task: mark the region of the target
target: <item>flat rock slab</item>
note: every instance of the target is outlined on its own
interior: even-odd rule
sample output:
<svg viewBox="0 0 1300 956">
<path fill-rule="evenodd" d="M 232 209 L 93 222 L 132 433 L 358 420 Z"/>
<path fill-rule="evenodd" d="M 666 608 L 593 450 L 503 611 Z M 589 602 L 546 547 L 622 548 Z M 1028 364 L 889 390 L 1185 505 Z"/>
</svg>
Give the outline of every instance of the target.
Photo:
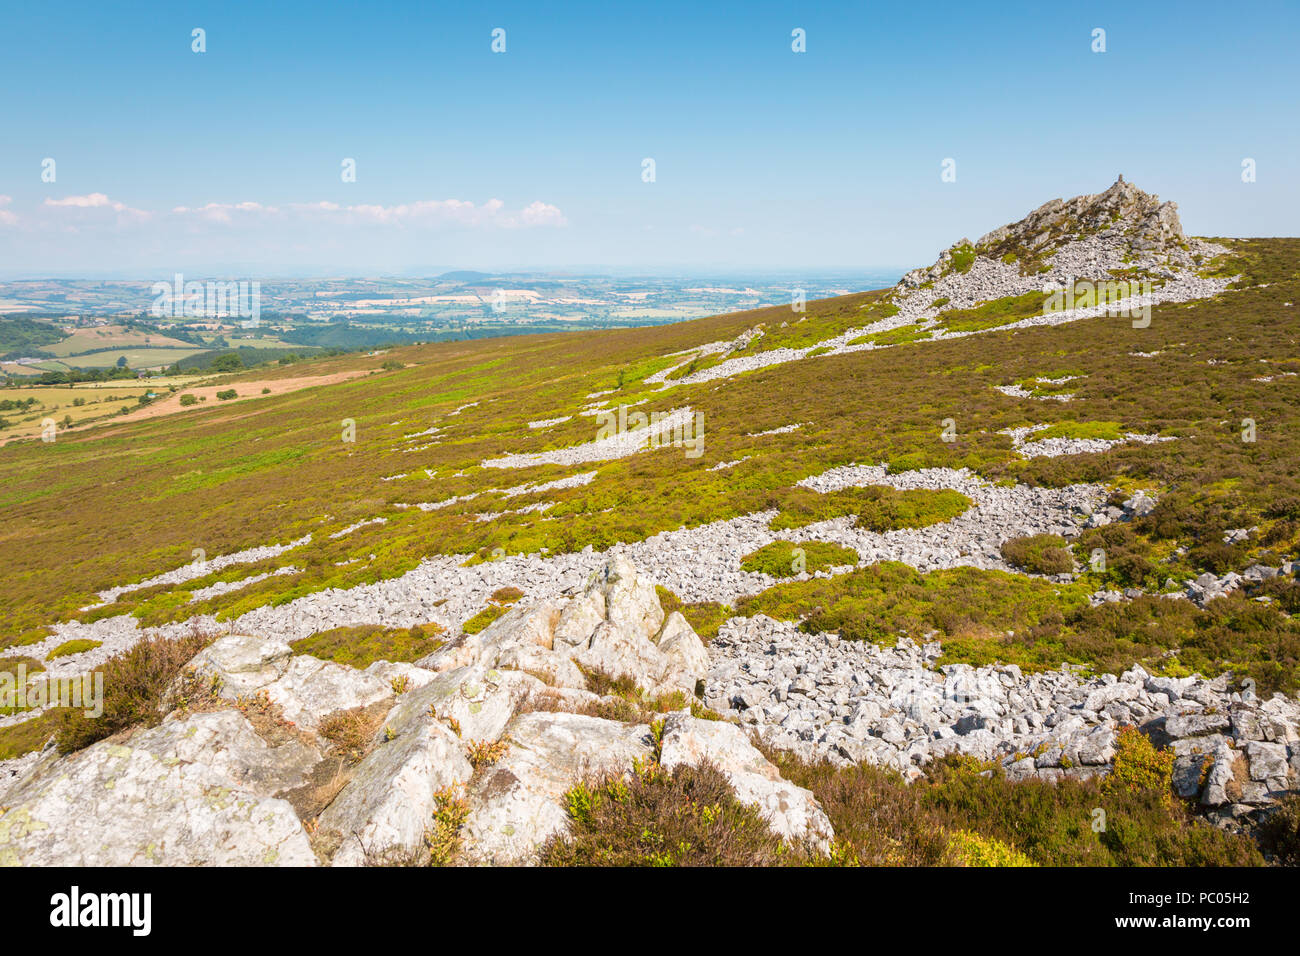
<svg viewBox="0 0 1300 956">
<path fill-rule="evenodd" d="M 371 673 L 305 655 L 292 657 L 282 676 L 264 687 L 270 700 L 281 707 L 285 719 L 300 727 L 314 730 L 325 716 L 335 711 L 366 707 L 395 695 L 390 683 Z"/>
<path fill-rule="evenodd" d="M 559 713 L 530 713 L 516 718 L 506 730 L 511 743 L 507 754 L 484 772 L 468 795 L 471 809 L 461 834 L 467 862 L 489 865 L 513 865 L 534 863 L 538 848 L 548 839 L 568 827 L 563 795 L 576 783 L 589 777 L 627 772 L 637 760 L 647 761 L 653 752 L 648 725 L 628 725 L 583 715 Z"/>
<path fill-rule="evenodd" d="M 36 866 L 126 866 L 135 865 L 310 866 L 316 863 L 306 832 L 289 803 L 240 786 L 232 777 L 241 775 L 262 789 L 280 783 L 266 772 L 275 752 L 257 738 L 240 714 L 221 712 L 176 720 L 121 740 L 107 740 L 50 764 L 6 796 L 8 807 L 0 818 L 0 864 Z M 243 729 L 233 725 L 232 717 L 244 723 Z"/>
<path fill-rule="evenodd" d="M 494 742 L 500 738 L 518 707 L 534 693 L 545 689 L 545 685 L 537 679 L 521 672 L 476 666 L 466 666 L 439 674 L 425 686 L 402 696 L 390 719 L 406 720 L 403 715 L 433 712 L 445 725 L 459 727 L 459 737 L 466 742 L 475 741 Z"/>
<path fill-rule="evenodd" d="M 288 667 L 292 654 L 291 647 L 283 642 L 246 635 L 228 635 L 219 639 L 196 655 L 187 666 L 198 675 L 213 677 L 219 680 L 218 695 L 230 699 L 250 695 L 279 678 Z"/>
</svg>

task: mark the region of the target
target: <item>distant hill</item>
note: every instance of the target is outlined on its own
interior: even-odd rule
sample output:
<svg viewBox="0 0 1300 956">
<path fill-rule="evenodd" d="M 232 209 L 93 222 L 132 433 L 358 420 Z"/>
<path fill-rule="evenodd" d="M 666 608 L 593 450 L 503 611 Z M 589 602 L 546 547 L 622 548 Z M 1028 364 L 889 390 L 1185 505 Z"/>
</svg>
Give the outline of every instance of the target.
<svg viewBox="0 0 1300 956">
<path fill-rule="evenodd" d="M 493 278 L 496 274 L 466 270 L 460 270 L 440 274 L 437 278 L 453 281 L 466 282 L 474 282 L 481 281 Z"/>
</svg>

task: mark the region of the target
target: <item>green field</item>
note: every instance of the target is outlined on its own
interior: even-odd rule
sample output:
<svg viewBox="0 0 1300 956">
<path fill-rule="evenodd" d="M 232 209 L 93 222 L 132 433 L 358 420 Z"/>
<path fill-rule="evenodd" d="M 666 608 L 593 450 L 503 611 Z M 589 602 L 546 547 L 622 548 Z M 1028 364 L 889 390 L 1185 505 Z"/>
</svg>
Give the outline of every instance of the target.
<svg viewBox="0 0 1300 956">
<path fill-rule="evenodd" d="M 177 348 L 141 348 L 114 349 L 71 357 L 64 360 L 70 367 L 87 368 L 107 368 L 116 365 L 121 357 L 125 356 L 127 360 L 126 364 L 133 369 L 145 369 L 162 368 L 207 350 L 195 347 Z"/>
</svg>

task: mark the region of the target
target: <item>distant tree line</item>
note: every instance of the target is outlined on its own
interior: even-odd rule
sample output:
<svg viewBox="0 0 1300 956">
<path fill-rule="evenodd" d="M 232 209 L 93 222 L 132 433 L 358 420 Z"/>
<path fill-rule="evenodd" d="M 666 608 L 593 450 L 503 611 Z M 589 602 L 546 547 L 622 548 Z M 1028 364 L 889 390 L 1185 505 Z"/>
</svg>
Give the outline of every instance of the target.
<svg viewBox="0 0 1300 956">
<path fill-rule="evenodd" d="M 0 359 L 9 360 L 24 357 L 50 357 L 49 353 L 41 350 L 41 346 L 53 344 L 63 339 L 64 335 L 62 330 L 46 322 L 34 320 L 25 316 L 19 317 L 0 317 Z"/>
</svg>

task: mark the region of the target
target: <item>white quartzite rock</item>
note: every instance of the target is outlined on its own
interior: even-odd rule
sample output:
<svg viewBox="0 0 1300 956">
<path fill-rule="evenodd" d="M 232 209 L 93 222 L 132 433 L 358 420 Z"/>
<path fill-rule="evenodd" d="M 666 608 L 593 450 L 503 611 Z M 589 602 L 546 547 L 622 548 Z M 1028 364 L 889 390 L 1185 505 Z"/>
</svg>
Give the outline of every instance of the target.
<svg viewBox="0 0 1300 956">
<path fill-rule="evenodd" d="M 781 778 L 777 768 L 758 751 L 739 728 L 729 723 L 692 718 L 687 713 L 675 712 L 665 719 L 661 759 L 662 766 L 669 771 L 680 765 L 696 765 L 704 761 L 710 761 L 726 775 L 741 802 L 755 806 L 776 833 L 785 838 L 797 841 L 807 841 L 816 849 L 826 852 L 833 837 L 832 827 L 812 793 Z"/>
<path fill-rule="evenodd" d="M 0 818 L 0 864 L 102 866 L 151 865 L 316 865 L 304 827 L 288 802 L 241 787 L 235 776 L 260 787 L 289 782 L 293 769 L 287 764 L 278 780 L 268 748 L 237 713 L 219 712 L 170 721 L 122 740 L 102 741 L 46 767 L 6 795 L 7 808 Z"/>
<path fill-rule="evenodd" d="M 503 758 L 485 772 L 469 793 L 471 811 L 461 832 L 463 851 L 471 863 L 509 865 L 534 862 L 537 850 L 548 838 L 563 831 L 569 823 L 562 796 L 578 781 L 602 775 L 629 771 L 636 760 L 647 760 L 652 754 L 649 728 L 643 724 L 630 726 L 583 715 L 556 713 L 531 713 L 516 718 L 509 726 L 510 749 Z"/>
</svg>

